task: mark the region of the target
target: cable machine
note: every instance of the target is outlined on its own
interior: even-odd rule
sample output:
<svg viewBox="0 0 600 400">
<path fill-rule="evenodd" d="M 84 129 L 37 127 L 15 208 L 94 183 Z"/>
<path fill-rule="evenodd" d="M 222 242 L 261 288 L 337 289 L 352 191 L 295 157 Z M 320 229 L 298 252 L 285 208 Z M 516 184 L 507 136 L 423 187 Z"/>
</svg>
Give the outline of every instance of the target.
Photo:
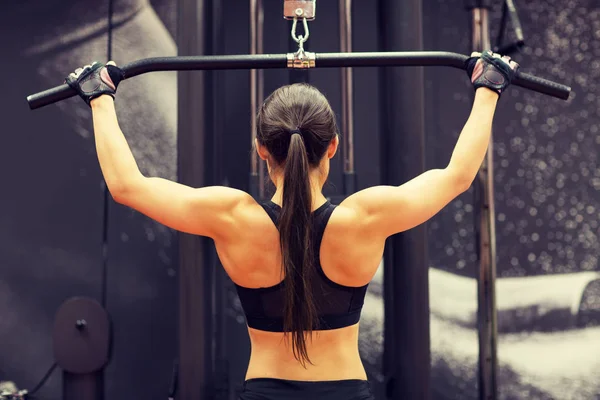
<svg viewBox="0 0 600 400">
<path fill-rule="evenodd" d="M 251 13 L 250 20 L 251 31 L 250 54 L 161 57 L 138 60 L 121 67 L 127 80 L 142 74 L 158 71 L 250 70 L 251 102 L 254 112 L 263 99 L 263 69 L 309 70 L 315 68 L 341 68 L 343 99 L 341 127 L 345 137 L 343 149 L 344 163 L 344 194 L 352 194 L 356 189 L 356 176 L 354 167 L 353 98 L 352 68 L 365 67 L 442 66 L 463 69 L 467 56 L 455 53 L 414 51 L 410 52 L 389 51 L 381 52 L 352 52 L 351 0 L 340 0 L 340 53 L 318 53 L 306 51 L 304 46 L 309 36 L 309 21 L 315 18 L 316 0 L 293 1 L 284 0 L 284 17 L 292 21 L 291 37 L 299 45 L 296 52 L 284 54 L 263 54 L 263 0 L 250 0 Z M 493 288 L 495 273 L 495 251 L 493 218 L 492 163 L 491 150 L 479 178 L 484 193 L 482 207 L 486 212 L 481 219 L 481 254 L 479 303 L 480 307 L 480 394 L 482 399 L 495 399 L 495 308 Z M 195 357 L 204 356 L 208 360 L 199 367 L 192 366 L 190 357 L 181 357 L 179 380 L 182 391 L 193 384 L 197 389 L 190 391 L 206 398 L 211 391 L 210 377 L 213 366 L 210 344 L 211 327 L 202 326 L 202 319 L 213 313 L 211 299 L 194 303 L 195 310 L 181 314 L 185 321 L 192 322 L 193 329 L 186 332 L 185 344 L 192 340 L 203 341 L 192 350 Z M 94 318 L 103 322 L 103 309 L 87 303 L 84 308 L 64 314 L 64 323 L 75 341 L 79 340 L 84 345 L 94 345 L 99 355 L 94 360 L 101 371 L 107 360 L 102 341 L 95 344 L 81 333 L 87 329 L 84 322 Z M 520 71 L 513 81 L 515 85 L 561 99 L 568 99 L 571 88 Z M 473 48 L 482 49 L 489 45 L 489 29 L 487 25 L 487 5 L 483 1 L 466 4 L 473 17 Z M 76 94 L 68 85 L 64 84 L 27 97 L 29 107 L 34 110 L 72 97 Z M 197 269 L 202 270 L 202 264 L 210 264 L 210 257 L 196 254 L 193 260 L 184 254 L 200 250 L 208 252 L 205 242 L 197 241 L 181 243 L 182 259 Z M 264 168 L 254 156 L 251 161 L 250 186 L 251 194 L 259 198 L 264 196 Z M 89 394 L 92 383 L 82 381 L 73 393 L 73 397 L 81 400 L 102 399 L 102 393 Z M 208 0 L 183 1 L 188 5 L 188 10 L 200 10 L 191 20 L 199 24 L 207 18 L 204 5 Z M 192 304 L 192 287 L 183 282 L 180 286 L 181 305 Z M 506 0 L 504 21 L 510 16 L 514 27 L 519 26 L 512 0 Z M 184 175 L 180 178 L 187 183 L 200 184 L 206 183 L 208 178 Z M 190 79 L 185 84 L 205 87 L 205 78 Z M 523 45 L 522 33 L 516 44 L 499 48 L 508 51 Z M 211 133 L 201 127 L 198 141 L 202 142 Z M 188 97 L 198 95 L 195 90 L 186 90 L 180 81 L 180 88 Z M 203 48 L 206 39 L 199 33 L 198 42 L 203 44 L 199 46 L 192 44 L 187 48 Z M 195 168 L 195 162 L 189 158 L 179 166 Z M 303 35 L 297 35 L 296 30 L 300 23 L 304 29 Z M 251 139 L 255 137 L 256 122 L 253 118 Z M 197 115 L 191 125 L 202 123 Z M 203 282 L 211 277 L 193 276 Z M 201 335 L 194 337 L 195 329 L 202 331 Z M 180 345 L 180 354 L 186 351 Z"/>
</svg>

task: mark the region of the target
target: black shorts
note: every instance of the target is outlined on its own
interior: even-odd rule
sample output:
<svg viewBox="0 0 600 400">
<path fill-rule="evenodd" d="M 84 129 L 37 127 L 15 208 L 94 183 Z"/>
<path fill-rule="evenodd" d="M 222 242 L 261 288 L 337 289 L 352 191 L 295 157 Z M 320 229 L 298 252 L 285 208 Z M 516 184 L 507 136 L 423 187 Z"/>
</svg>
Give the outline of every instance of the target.
<svg viewBox="0 0 600 400">
<path fill-rule="evenodd" d="M 237 400 L 306 400 L 376 400 L 370 389 L 369 381 L 363 380 L 315 381 L 317 382 L 303 381 L 295 381 L 265 378 L 248 379 L 244 384 L 244 389 Z"/>
</svg>

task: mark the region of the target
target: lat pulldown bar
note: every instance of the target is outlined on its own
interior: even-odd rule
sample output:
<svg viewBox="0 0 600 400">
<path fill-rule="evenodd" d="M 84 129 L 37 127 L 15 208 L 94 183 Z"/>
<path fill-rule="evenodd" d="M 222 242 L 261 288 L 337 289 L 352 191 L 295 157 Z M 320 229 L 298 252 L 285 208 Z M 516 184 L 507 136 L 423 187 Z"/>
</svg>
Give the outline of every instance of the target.
<svg viewBox="0 0 600 400">
<path fill-rule="evenodd" d="M 180 57 L 163 57 L 138 60 L 121 67 L 125 73 L 125 80 L 146 73 L 160 71 L 211 70 L 258 69 L 279 69 L 288 67 L 289 54 L 194 56 Z M 315 66 L 319 68 L 362 67 L 419 66 L 446 66 L 464 70 L 467 56 L 449 52 L 359 52 L 357 53 L 323 53 L 315 54 Z M 513 81 L 515 85 L 564 100 L 568 99 L 571 87 L 525 73 L 519 72 Z M 27 100 L 31 109 L 36 109 L 77 95 L 66 83 L 56 87 L 28 96 Z"/>
</svg>

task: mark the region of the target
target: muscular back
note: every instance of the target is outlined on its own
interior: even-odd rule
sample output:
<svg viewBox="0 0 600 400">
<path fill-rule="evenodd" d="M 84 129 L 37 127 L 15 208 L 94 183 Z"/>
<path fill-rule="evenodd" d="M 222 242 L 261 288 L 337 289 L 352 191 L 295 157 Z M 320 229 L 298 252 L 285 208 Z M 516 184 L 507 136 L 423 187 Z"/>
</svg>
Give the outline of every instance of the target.
<svg viewBox="0 0 600 400">
<path fill-rule="evenodd" d="M 235 220 L 233 238 L 225 240 L 214 240 L 222 264 L 232 280 L 242 287 L 255 288 L 274 286 L 282 281 L 281 255 L 278 230 L 262 207 L 257 202 L 239 211 Z M 363 286 L 371 281 L 380 262 L 386 238 L 377 238 L 369 235 L 357 219 L 356 212 L 342 205 L 335 209 L 326 227 L 321 246 L 321 265 L 328 278 L 341 285 L 353 287 Z"/>
<path fill-rule="evenodd" d="M 308 342 L 308 351 L 312 364 L 305 368 L 295 359 L 290 345 L 283 333 L 263 331 L 249 328 L 252 351 L 246 379 L 257 377 L 270 377 L 295 380 L 310 380 L 367 379 L 358 352 L 358 325 L 353 325 L 345 328 L 315 332 Z M 235 283 L 246 288 L 259 288 L 275 286 L 283 280 L 279 239 L 279 232 L 271 219 L 260 205 L 254 203 L 240 210 L 235 223 L 236 238 L 228 241 L 215 241 L 218 254 L 225 269 Z M 339 205 L 329 219 L 321 245 L 321 265 L 328 278 L 341 285 L 355 287 L 363 286 L 369 282 L 377 269 L 383 249 L 384 241 L 370 240 L 358 241 L 364 236 L 352 210 Z"/>
</svg>

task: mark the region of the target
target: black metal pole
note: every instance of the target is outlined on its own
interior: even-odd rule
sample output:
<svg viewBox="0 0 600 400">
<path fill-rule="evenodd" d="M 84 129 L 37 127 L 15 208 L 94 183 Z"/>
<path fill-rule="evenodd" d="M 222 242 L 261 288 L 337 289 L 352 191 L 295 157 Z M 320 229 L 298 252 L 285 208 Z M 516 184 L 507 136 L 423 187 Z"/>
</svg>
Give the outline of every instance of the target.
<svg viewBox="0 0 600 400">
<path fill-rule="evenodd" d="M 215 389 L 213 339 L 215 324 L 213 316 L 214 298 L 213 294 L 214 270 L 211 266 L 211 244 L 208 239 L 186 234 L 179 234 L 179 350 L 178 399 L 206 399 L 213 398 Z M 212 103 L 209 77 L 204 73 L 178 75 L 178 176 L 180 182 L 195 187 L 205 186 L 212 183 L 209 162 L 206 158 L 211 156 L 212 150 L 210 137 L 212 133 L 210 122 L 214 117 L 211 111 Z M 178 41 L 178 50 L 180 55 L 205 54 L 213 30 L 209 21 L 211 16 L 209 0 L 179 0 Z"/>
<path fill-rule="evenodd" d="M 495 225 L 493 151 L 493 140 L 490 140 L 490 145 L 475 182 L 479 204 L 474 205 L 479 209 L 478 215 L 479 219 L 476 223 L 479 236 L 478 307 L 478 324 L 479 354 L 478 371 L 479 399 L 484 400 L 493 400 L 497 398 L 497 384 L 496 380 L 497 368 L 497 334 L 495 289 L 496 279 L 496 248 Z M 467 7 L 472 17 L 472 51 L 481 51 L 491 49 L 489 22 L 489 2 L 480 2 L 474 5 L 467 3 Z"/>
<path fill-rule="evenodd" d="M 494 46 L 494 50 L 499 53 L 505 55 L 509 55 L 523 47 L 525 44 L 524 34 L 522 28 L 515 4 L 513 0 L 505 0 L 503 3 L 503 10 L 495 48 Z M 508 44 L 503 44 L 508 18 L 510 18 L 513 33 L 515 37 L 514 41 Z"/>
<path fill-rule="evenodd" d="M 262 54 L 264 50 L 264 10 L 262 0 L 250 0 L 250 54 Z M 264 101 L 264 71 L 260 69 L 251 69 L 250 74 L 251 134 L 251 147 L 254 146 L 257 128 L 257 113 L 259 105 Z M 250 194 L 257 199 L 262 199 L 265 195 L 265 170 L 264 163 L 258 156 L 256 151 L 252 151 L 251 156 L 250 183 Z"/>
<path fill-rule="evenodd" d="M 213 379 L 211 390 L 215 399 L 228 398 L 230 390 L 230 382 L 228 350 L 230 344 L 226 338 L 226 322 L 228 317 L 225 311 L 228 300 L 227 284 L 228 277 L 220 262 L 213 243 L 209 241 L 207 254 L 204 265 L 209 269 L 205 276 L 210 277 L 210 289 L 212 308 L 210 317 L 212 322 L 211 340 L 206 344 L 212 344 L 213 351 L 211 356 Z M 206 95 L 209 100 L 206 110 L 212 117 L 207 119 L 205 125 L 208 148 L 212 149 L 203 155 L 205 168 L 206 185 L 227 185 L 223 161 L 223 152 L 227 144 L 225 136 L 225 120 L 227 116 L 227 107 L 224 88 L 225 84 L 224 71 L 209 71 L 206 76 L 207 91 Z M 207 15 L 211 16 L 208 24 L 211 34 L 206 41 L 206 54 L 221 54 L 225 48 L 225 35 L 228 24 L 227 0 L 211 0 L 208 4 L 210 5 Z"/>
<path fill-rule="evenodd" d="M 356 175 L 354 163 L 354 90 L 353 72 L 352 68 L 342 68 L 341 72 L 342 106 L 342 116 L 341 120 L 342 136 L 343 159 L 344 163 L 343 167 L 344 181 L 344 196 L 349 196 L 356 192 Z M 339 7 L 340 33 L 340 49 L 342 53 L 352 53 L 352 0 L 339 0 Z"/>
<path fill-rule="evenodd" d="M 252 69 L 250 72 L 250 97 L 251 119 L 251 146 L 253 146 L 256 137 L 257 117 L 256 113 L 258 105 L 258 70 Z M 258 18 L 259 9 L 258 0 L 250 0 L 250 8 L 249 12 L 250 16 L 250 54 L 258 54 Z M 255 150 L 251 154 L 251 164 L 249 180 L 249 189 L 250 195 L 256 199 L 260 199 L 259 178 L 259 158 Z"/>
<path fill-rule="evenodd" d="M 387 240 L 384 262 L 384 297 L 385 311 L 384 372 L 388 380 L 387 393 L 390 399 L 430 399 L 430 350 L 427 243 L 425 225 L 421 226 L 394 236 Z M 382 169 L 384 184 L 399 185 L 422 173 L 425 169 L 424 122 L 424 77 L 422 68 L 387 68 L 382 71 L 381 89 L 383 110 Z M 422 6 L 420 0 L 385 0 L 380 3 L 380 22 L 382 44 L 385 51 L 406 50 L 420 50 L 423 46 L 422 23 Z"/>
</svg>

